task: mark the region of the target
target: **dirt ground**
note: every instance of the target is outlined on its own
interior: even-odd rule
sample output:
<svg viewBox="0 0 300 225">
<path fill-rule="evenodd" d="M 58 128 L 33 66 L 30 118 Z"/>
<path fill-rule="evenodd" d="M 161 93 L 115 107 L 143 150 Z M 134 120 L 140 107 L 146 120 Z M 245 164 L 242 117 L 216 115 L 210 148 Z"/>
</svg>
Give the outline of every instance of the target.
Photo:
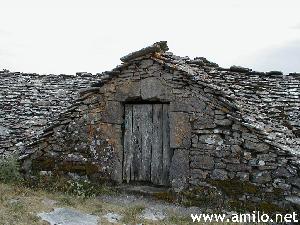
<svg viewBox="0 0 300 225">
<path fill-rule="evenodd" d="M 20 186 L 4 184 L 0 183 L 0 225 L 47 225 L 48 223 L 40 219 L 36 214 L 44 212 L 51 212 L 55 208 L 68 208 L 77 210 L 84 213 L 95 215 L 99 217 L 99 224 L 125 224 L 129 225 L 144 224 L 161 224 L 165 225 L 178 224 L 186 225 L 191 224 L 206 224 L 204 223 L 193 223 L 190 214 L 202 212 L 199 208 L 192 207 L 188 208 L 143 196 L 122 194 L 106 194 L 96 197 L 86 198 L 78 197 L 61 193 L 52 193 L 41 190 L 34 190 Z M 106 216 L 111 214 L 120 216 L 117 220 L 109 222 Z M 223 223 L 209 223 L 213 225 Z"/>
</svg>

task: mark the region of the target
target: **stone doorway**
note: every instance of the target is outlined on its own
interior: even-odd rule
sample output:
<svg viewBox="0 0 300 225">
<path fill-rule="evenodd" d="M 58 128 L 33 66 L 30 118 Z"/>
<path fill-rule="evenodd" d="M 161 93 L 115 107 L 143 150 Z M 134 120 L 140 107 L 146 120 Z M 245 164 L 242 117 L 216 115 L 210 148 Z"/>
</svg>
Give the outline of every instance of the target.
<svg viewBox="0 0 300 225">
<path fill-rule="evenodd" d="M 164 104 L 160 103 L 150 104 L 125 104 L 124 146 L 123 161 L 123 180 L 127 182 L 133 181 L 144 182 L 148 182 L 157 185 L 162 185 L 169 186 L 169 172 L 172 155 L 170 147 L 169 109 L 169 104 Z"/>
</svg>

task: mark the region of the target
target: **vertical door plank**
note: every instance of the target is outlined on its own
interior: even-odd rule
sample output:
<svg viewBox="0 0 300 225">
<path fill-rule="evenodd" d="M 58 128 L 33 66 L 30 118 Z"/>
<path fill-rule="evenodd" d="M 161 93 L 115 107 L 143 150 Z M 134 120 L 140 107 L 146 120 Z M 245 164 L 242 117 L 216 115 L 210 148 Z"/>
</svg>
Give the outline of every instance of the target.
<svg viewBox="0 0 300 225">
<path fill-rule="evenodd" d="M 141 149 L 142 147 L 141 155 L 142 159 L 141 161 L 140 180 L 143 181 L 150 181 L 151 165 L 151 159 L 152 139 L 152 104 L 142 104 L 141 111 L 140 110 L 141 116 L 141 127 L 140 131 L 141 135 Z"/>
<path fill-rule="evenodd" d="M 131 180 L 135 180 L 137 181 L 141 179 L 142 158 L 142 147 L 141 140 L 142 132 L 141 134 L 142 120 L 142 105 L 138 104 L 134 104 L 133 107 L 133 133 L 132 137 L 133 151 L 133 160 L 132 169 L 133 173 L 131 173 Z"/>
<path fill-rule="evenodd" d="M 164 185 L 169 185 L 169 172 L 172 155 L 170 151 L 170 139 L 169 116 L 169 105 L 167 104 L 163 104 L 162 118 L 163 128 L 162 126 L 163 138 L 163 153 L 162 168 L 161 184 Z"/>
<path fill-rule="evenodd" d="M 131 174 L 130 176 L 132 163 L 133 158 L 132 139 L 132 105 L 130 104 L 126 104 L 125 107 L 125 116 L 124 139 L 124 143 L 123 166 L 123 180 L 126 180 L 128 184 L 129 180 L 130 182 Z"/>
<path fill-rule="evenodd" d="M 151 182 L 155 184 L 161 184 L 161 180 L 162 166 L 162 104 L 153 104 L 153 132 L 152 137 L 153 135 L 152 142 L 152 150 L 151 169 Z"/>
</svg>

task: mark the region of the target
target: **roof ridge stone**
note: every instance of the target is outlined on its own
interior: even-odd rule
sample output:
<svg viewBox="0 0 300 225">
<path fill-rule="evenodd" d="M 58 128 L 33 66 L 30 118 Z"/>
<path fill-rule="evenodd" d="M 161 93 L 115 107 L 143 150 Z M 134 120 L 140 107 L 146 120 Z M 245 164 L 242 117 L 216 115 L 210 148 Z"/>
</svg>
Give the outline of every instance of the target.
<svg viewBox="0 0 300 225">
<path fill-rule="evenodd" d="M 134 59 L 142 57 L 146 55 L 157 53 L 165 52 L 169 50 L 167 43 L 167 41 L 159 41 L 150 46 L 143 48 L 140 50 L 130 53 L 129 54 L 125 56 L 120 58 L 121 61 L 126 63 L 127 62 L 134 60 Z"/>
</svg>

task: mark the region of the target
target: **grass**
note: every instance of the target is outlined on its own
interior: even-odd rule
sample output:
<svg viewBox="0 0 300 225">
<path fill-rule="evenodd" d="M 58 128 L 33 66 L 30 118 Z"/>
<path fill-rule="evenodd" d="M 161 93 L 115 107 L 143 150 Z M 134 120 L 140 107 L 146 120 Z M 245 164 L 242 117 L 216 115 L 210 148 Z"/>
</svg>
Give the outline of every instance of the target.
<svg viewBox="0 0 300 225">
<path fill-rule="evenodd" d="M 137 204 L 133 202 L 129 204 L 118 204 L 119 199 L 110 203 L 101 201 L 96 196 L 105 195 L 118 195 L 117 190 L 105 184 L 93 183 L 87 180 L 70 180 L 63 176 L 36 176 L 31 179 L 23 180 L 19 170 L 19 163 L 13 155 L 12 157 L 0 157 L 0 225 L 45 225 L 49 223 L 41 221 L 37 214 L 43 212 L 49 212 L 56 208 L 62 207 L 71 208 L 87 213 L 95 215 L 101 218 L 101 224 L 105 225 L 112 224 L 102 217 L 108 213 L 116 213 L 123 216 L 119 224 L 145 224 L 153 225 L 158 224 L 169 225 L 178 224 L 187 225 L 192 223 L 192 219 L 189 216 L 183 217 L 177 215 L 169 209 L 167 213 L 167 218 L 161 221 L 145 221 L 140 216 L 147 207 L 155 207 L 155 204 L 149 202 L 145 199 Z M 216 209 L 220 202 L 220 198 L 219 193 L 209 192 L 203 197 L 204 190 L 200 189 L 195 192 L 189 192 L 185 195 L 188 205 L 194 205 L 193 203 L 201 202 Z M 175 196 L 169 193 L 158 193 L 154 198 L 171 203 L 176 201 Z M 213 225 L 220 225 L 223 223 L 209 223 Z M 268 204 L 264 206 L 273 210 Z M 200 225 L 205 223 L 196 223 Z"/>
<path fill-rule="evenodd" d="M 148 221 L 142 220 L 139 216 L 146 206 L 142 204 L 140 205 L 126 205 L 126 206 L 115 203 L 107 203 L 101 201 L 95 197 L 91 197 L 85 198 L 59 192 L 51 192 L 40 189 L 34 189 L 15 184 L 8 184 L 0 183 L 0 225 L 47 225 L 47 223 L 42 221 L 36 215 L 42 212 L 48 212 L 52 211 L 54 207 L 66 207 L 76 209 L 81 211 L 87 213 L 99 216 L 103 225 L 107 225 L 111 224 L 105 218 L 101 218 L 104 215 L 110 212 L 117 213 L 123 216 L 123 218 L 120 224 L 126 224 L 130 225 L 135 224 L 144 224 L 154 225 L 158 224 L 167 225 L 171 225 L 175 224 L 186 225 L 192 224 L 190 217 L 182 217 L 172 214 L 172 212 L 168 213 L 169 217 L 162 221 Z M 43 202 L 48 199 L 58 202 L 54 205 L 46 204 Z M 220 225 L 223 223 L 209 223 L 212 225 Z"/>
</svg>

